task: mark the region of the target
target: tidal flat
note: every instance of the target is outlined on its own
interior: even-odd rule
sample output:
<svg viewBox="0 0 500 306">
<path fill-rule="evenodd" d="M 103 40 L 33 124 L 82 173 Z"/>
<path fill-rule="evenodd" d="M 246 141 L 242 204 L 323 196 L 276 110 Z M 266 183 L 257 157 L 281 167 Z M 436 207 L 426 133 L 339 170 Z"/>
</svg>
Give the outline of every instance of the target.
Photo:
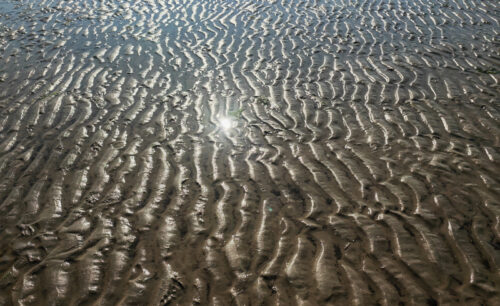
<svg viewBox="0 0 500 306">
<path fill-rule="evenodd" d="M 0 305 L 389 305 L 500 305 L 500 2 L 496 0 L 405 1 L 401 0 L 121 0 L 0 0 Z"/>
</svg>

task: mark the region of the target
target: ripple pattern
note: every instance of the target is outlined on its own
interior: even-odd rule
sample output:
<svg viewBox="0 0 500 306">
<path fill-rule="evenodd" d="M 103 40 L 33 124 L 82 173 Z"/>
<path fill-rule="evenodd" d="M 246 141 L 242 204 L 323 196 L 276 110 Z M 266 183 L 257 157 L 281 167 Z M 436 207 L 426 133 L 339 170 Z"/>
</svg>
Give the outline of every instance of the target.
<svg viewBox="0 0 500 306">
<path fill-rule="evenodd" d="M 0 0 L 0 305 L 500 305 L 500 5 L 498 1 L 460 0 L 432 1 L 377 0 L 213 0 L 101 0 Z"/>
</svg>

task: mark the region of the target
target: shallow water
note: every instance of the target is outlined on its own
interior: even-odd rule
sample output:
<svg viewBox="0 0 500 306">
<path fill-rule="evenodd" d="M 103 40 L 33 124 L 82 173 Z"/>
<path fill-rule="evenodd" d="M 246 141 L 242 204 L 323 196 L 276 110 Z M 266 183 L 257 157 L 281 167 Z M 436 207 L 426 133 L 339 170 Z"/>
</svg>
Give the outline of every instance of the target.
<svg viewBox="0 0 500 306">
<path fill-rule="evenodd" d="M 93 1 L 85 0 L 53 1 L 1 0 L 0 5 L 0 305 L 255 305 L 394 305 L 403 304 L 499 305 L 500 271 L 500 86 L 500 2 L 463 0 L 449 1 Z"/>
</svg>

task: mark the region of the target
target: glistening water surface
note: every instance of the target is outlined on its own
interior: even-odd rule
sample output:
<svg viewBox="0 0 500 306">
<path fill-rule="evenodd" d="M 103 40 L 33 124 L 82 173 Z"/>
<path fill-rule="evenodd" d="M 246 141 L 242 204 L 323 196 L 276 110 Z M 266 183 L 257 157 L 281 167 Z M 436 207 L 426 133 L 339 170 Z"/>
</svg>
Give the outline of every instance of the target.
<svg viewBox="0 0 500 306">
<path fill-rule="evenodd" d="M 382 0 L 180 1 L 0 0 L 0 305 L 500 305 L 500 20 L 500 3 L 496 0 L 390 1 Z"/>
</svg>

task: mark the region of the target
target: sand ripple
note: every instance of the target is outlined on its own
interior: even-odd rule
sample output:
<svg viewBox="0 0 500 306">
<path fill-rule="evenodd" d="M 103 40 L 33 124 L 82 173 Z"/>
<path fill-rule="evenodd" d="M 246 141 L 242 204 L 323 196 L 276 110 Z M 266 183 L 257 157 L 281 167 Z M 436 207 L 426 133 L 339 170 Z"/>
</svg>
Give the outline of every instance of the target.
<svg viewBox="0 0 500 306">
<path fill-rule="evenodd" d="M 335 305 L 476 305 L 500 305 L 500 133 L 499 80 L 500 4 L 489 0 L 411 1 L 284 0 L 264 1 L 90 1 L 86 0 L 54 1 L 1 0 L 0 5 L 0 305 Z"/>
</svg>

